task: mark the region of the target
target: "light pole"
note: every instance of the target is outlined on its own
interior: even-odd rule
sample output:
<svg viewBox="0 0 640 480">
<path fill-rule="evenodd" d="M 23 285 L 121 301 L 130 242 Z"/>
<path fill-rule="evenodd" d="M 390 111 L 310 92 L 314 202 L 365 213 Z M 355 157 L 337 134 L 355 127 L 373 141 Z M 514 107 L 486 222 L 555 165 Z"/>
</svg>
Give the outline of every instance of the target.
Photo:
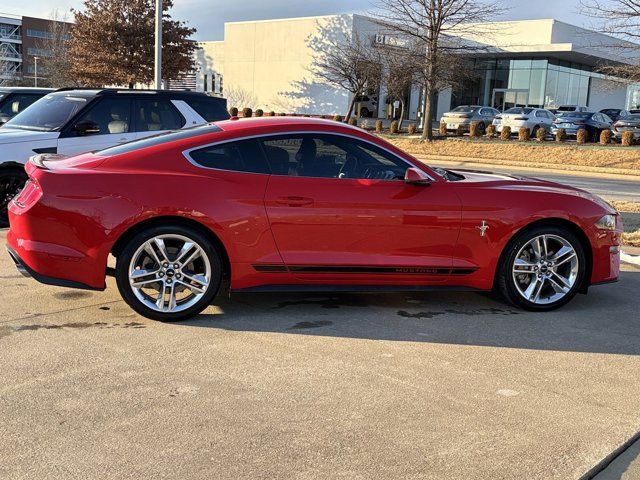
<svg viewBox="0 0 640 480">
<path fill-rule="evenodd" d="M 38 87 L 38 77 L 37 66 L 39 57 L 38 56 L 34 56 L 34 87 Z"/>
<path fill-rule="evenodd" d="M 156 0 L 155 36 L 155 67 L 154 71 L 155 89 L 162 89 L 161 81 L 162 83 L 162 27 L 163 5 L 163 0 Z"/>
</svg>

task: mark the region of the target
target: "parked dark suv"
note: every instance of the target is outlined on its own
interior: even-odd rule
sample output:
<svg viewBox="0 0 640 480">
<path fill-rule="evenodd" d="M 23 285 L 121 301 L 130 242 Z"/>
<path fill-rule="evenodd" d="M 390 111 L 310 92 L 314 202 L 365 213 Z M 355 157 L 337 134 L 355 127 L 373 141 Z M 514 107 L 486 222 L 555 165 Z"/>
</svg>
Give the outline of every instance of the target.
<svg viewBox="0 0 640 480">
<path fill-rule="evenodd" d="M 52 92 L 54 89 L 21 87 L 0 87 L 0 126 L 5 123 L 39 99 L 48 93 Z"/>
<path fill-rule="evenodd" d="M 111 89 L 61 89 L 46 95 L 8 121 L 0 130 L 0 226 L 7 226 L 7 204 L 22 188 L 27 178 L 23 166 L 31 155 L 41 153 L 58 153 L 64 155 L 74 155 L 107 147 L 161 133 L 191 127 L 229 118 L 225 99 L 209 96 L 203 93 L 178 91 Z"/>
</svg>

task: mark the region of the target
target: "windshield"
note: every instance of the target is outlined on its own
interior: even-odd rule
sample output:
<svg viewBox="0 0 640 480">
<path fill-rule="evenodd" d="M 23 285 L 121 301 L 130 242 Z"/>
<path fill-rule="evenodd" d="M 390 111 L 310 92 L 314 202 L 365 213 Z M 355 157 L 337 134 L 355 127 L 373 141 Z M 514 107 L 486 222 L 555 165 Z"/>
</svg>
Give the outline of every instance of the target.
<svg viewBox="0 0 640 480">
<path fill-rule="evenodd" d="M 503 113 L 510 114 L 528 114 L 534 109 L 532 108 L 515 107 L 507 110 Z"/>
<path fill-rule="evenodd" d="M 469 106 L 459 106 L 450 111 L 454 112 L 471 113 L 473 113 L 476 109 L 476 108 Z"/>
<path fill-rule="evenodd" d="M 62 94 L 48 95 L 39 100 L 7 122 L 3 128 L 11 127 L 31 130 L 46 131 L 52 131 L 60 128 L 74 115 L 87 104 L 89 98 L 78 97 Z"/>
</svg>

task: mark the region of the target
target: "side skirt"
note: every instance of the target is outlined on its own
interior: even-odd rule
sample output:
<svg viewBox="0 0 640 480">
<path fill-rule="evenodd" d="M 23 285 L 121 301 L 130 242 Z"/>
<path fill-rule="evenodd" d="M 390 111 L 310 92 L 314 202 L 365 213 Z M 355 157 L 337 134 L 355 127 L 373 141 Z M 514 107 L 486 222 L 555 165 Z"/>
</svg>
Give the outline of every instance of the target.
<svg viewBox="0 0 640 480">
<path fill-rule="evenodd" d="M 445 286 L 426 286 L 404 285 L 391 286 L 379 285 L 334 285 L 330 284 L 324 285 L 320 284 L 290 285 L 284 284 L 280 285 L 277 284 L 273 285 L 263 285 L 239 289 L 230 290 L 230 294 L 241 293 L 286 293 L 290 292 L 294 293 L 298 292 L 303 293 L 337 293 L 341 292 L 360 293 L 375 293 L 414 292 L 446 291 L 455 292 L 483 292 L 492 290 L 486 290 L 467 287 Z"/>
</svg>

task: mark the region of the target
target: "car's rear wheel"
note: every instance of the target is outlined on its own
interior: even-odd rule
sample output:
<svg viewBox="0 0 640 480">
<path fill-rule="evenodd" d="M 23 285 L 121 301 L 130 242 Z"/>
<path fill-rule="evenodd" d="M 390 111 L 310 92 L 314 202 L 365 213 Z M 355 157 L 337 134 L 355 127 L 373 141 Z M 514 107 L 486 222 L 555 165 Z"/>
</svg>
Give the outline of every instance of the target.
<svg viewBox="0 0 640 480">
<path fill-rule="evenodd" d="M 578 291 L 584 279 L 586 264 L 584 248 L 576 236 L 566 228 L 551 225 L 533 228 L 519 235 L 509 246 L 502 258 L 502 263 L 499 268 L 498 286 L 503 296 L 513 304 L 528 310 L 539 311 L 553 310 L 569 302 Z"/>
<path fill-rule="evenodd" d="M 535 138 L 534 139 L 537 137 L 537 133 L 540 127 L 539 125 L 536 125 L 531 132 L 531 138 Z"/>
<path fill-rule="evenodd" d="M 119 290 L 124 300 L 138 313 L 148 318 L 165 321 L 173 321 L 185 319 L 196 315 L 206 308 L 214 299 L 220 287 L 223 274 L 221 255 L 206 237 L 196 230 L 176 225 L 172 226 L 153 227 L 137 234 L 128 241 L 117 259 L 116 268 L 116 279 Z"/>
<path fill-rule="evenodd" d="M 8 214 L 8 207 L 9 203 L 21 190 L 24 186 L 28 178 L 25 171 L 17 168 L 6 169 L 0 170 L 0 228 L 9 227 Z"/>
</svg>

